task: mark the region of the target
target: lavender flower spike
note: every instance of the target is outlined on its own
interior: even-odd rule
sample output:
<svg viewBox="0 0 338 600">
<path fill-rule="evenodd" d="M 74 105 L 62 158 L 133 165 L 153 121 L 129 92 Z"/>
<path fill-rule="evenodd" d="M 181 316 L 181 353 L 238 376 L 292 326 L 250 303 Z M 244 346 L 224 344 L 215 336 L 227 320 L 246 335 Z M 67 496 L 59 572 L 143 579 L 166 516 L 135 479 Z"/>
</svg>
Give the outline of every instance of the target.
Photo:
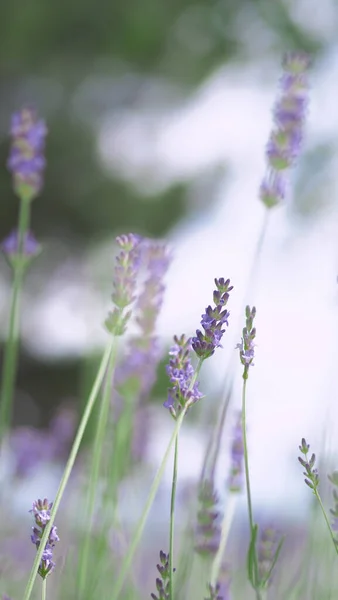
<svg viewBox="0 0 338 600">
<path fill-rule="evenodd" d="M 131 310 L 125 312 L 125 309 L 133 303 L 136 297 L 135 295 L 137 282 L 137 276 L 140 263 L 140 247 L 141 237 L 131 233 L 117 237 L 116 241 L 120 248 L 120 252 L 116 259 L 116 264 L 114 274 L 114 290 L 112 296 L 113 303 L 115 304 L 113 311 L 109 312 L 105 325 L 109 332 L 115 335 L 122 335 L 131 316 Z"/>
<path fill-rule="evenodd" d="M 169 581 L 170 577 L 169 572 L 169 554 L 167 555 L 162 551 L 160 551 L 160 564 L 157 564 L 157 569 L 160 575 L 160 578 L 156 578 L 156 585 L 158 596 L 151 592 L 151 598 L 154 600 L 169 600 Z"/>
<path fill-rule="evenodd" d="M 33 514 L 36 526 L 32 528 L 31 540 L 38 550 L 46 524 L 49 522 L 52 505 L 45 497 L 44 501 L 39 499 L 33 503 L 33 506 L 30 512 Z M 57 533 L 57 528 L 53 526 L 49 534 L 48 538 L 42 557 L 38 571 L 39 575 L 44 579 L 49 575 L 54 568 L 55 564 L 52 559 L 53 550 L 56 544 L 59 540 Z"/>
<path fill-rule="evenodd" d="M 189 405 L 198 401 L 203 396 L 198 388 L 198 382 L 194 382 L 195 372 L 190 360 L 191 348 L 191 340 L 182 335 L 181 338 L 174 337 L 175 344 L 169 352 L 170 358 L 169 364 L 166 368 L 171 384 L 172 384 L 168 391 L 168 396 L 166 401 L 163 406 L 169 409 L 173 417 L 176 419 L 180 410 L 189 402 Z"/>
<path fill-rule="evenodd" d="M 211 356 L 217 347 L 221 347 L 221 339 L 225 331 L 224 325 L 228 326 L 228 319 L 230 314 L 225 308 L 229 298 L 229 292 L 233 289 L 228 278 L 225 282 L 224 278 L 215 279 L 216 289 L 213 294 L 214 307 L 208 306 L 205 313 L 202 317 L 201 323 L 204 333 L 200 330 L 196 330 L 196 336 L 192 338 L 192 347 L 195 352 L 200 358 L 205 359 Z"/>
<path fill-rule="evenodd" d="M 11 130 L 12 144 L 7 165 L 13 176 L 14 188 L 19 197 L 30 201 L 36 197 L 41 190 L 43 183 L 43 172 L 45 168 L 44 148 L 47 129 L 43 120 L 39 120 L 35 111 L 30 108 L 24 108 L 20 111 L 13 114 L 11 124 Z"/>
<path fill-rule="evenodd" d="M 256 308 L 247 306 L 246 309 L 246 324 L 243 329 L 243 333 L 242 337 L 241 342 L 237 344 L 236 348 L 240 349 L 240 359 L 242 364 L 244 367 L 243 379 L 247 379 L 248 377 L 249 367 L 254 365 L 253 361 L 254 359 L 254 350 L 255 346 L 254 341 L 256 334 L 256 330 L 253 326 L 253 322 L 256 315 Z"/>
<path fill-rule="evenodd" d="M 267 173 L 260 187 L 260 197 L 266 207 L 270 208 L 279 204 L 284 200 L 286 184 L 286 173 L 294 164 L 300 153 L 303 139 L 304 124 L 308 102 L 308 87 L 307 74 L 310 64 L 310 60 L 307 54 L 298 52 L 288 54 L 284 57 L 283 66 L 284 71 L 280 81 L 280 93 L 275 105 L 273 113 L 274 119 L 274 128 L 271 134 L 266 149 L 267 167 Z"/>
</svg>

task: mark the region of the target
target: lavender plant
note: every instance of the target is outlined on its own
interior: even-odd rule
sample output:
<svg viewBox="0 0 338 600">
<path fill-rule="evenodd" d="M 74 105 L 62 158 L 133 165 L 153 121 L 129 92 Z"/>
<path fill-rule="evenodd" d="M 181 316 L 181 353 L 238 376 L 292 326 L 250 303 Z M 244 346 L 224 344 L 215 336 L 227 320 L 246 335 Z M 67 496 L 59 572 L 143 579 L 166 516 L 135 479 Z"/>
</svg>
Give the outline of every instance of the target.
<svg viewBox="0 0 338 600">
<path fill-rule="evenodd" d="M 44 150 L 47 131 L 44 121 L 39 119 L 35 111 L 30 108 L 24 108 L 12 116 L 11 131 L 12 144 L 7 165 L 12 174 L 14 191 L 20 202 L 18 229 L 2 242 L 2 249 L 12 270 L 13 278 L 8 330 L 4 353 L 1 382 L 0 401 L 0 447 L 4 435 L 11 422 L 11 409 L 16 375 L 19 337 L 19 325 L 21 292 L 25 274 L 32 260 L 39 253 L 39 247 L 33 235 L 30 231 L 30 209 L 32 200 L 40 193 L 43 185 L 43 174 L 45 166 Z"/>
<path fill-rule="evenodd" d="M 304 480 L 307 486 L 311 489 L 319 504 L 325 521 L 332 541 L 336 552 L 338 555 L 338 545 L 336 540 L 327 514 L 325 510 L 319 490 L 319 476 L 317 468 L 315 467 L 316 457 L 313 452 L 310 458 L 309 455 L 310 445 L 306 442 L 305 438 L 302 438 L 299 448 L 300 452 L 304 456 L 298 457 L 298 460 L 305 470 L 304 471 L 305 478 Z M 336 479 L 335 475 L 329 477 L 330 481 L 336 486 Z"/>
</svg>

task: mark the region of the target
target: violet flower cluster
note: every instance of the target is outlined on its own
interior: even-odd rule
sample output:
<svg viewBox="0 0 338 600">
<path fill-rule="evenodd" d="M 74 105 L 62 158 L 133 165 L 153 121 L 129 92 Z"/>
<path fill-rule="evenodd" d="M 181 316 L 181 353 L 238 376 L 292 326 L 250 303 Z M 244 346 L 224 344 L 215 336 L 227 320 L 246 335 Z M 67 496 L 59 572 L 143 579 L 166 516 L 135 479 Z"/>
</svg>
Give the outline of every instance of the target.
<svg viewBox="0 0 338 600">
<path fill-rule="evenodd" d="M 28 266 L 32 259 L 36 257 L 40 253 L 41 247 L 32 232 L 26 232 L 23 241 L 22 255 L 20 255 L 19 242 L 19 236 L 17 231 L 13 230 L 9 236 L 2 241 L 0 247 L 10 265 L 14 267 L 20 263 L 25 269 Z"/>
<path fill-rule="evenodd" d="M 260 198 L 268 209 L 279 204 L 285 199 L 287 178 L 286 174 L 300 154 L 303 138 L 304 123 L 308 104 L 308 83 L 307 74 L 310 64 L 309 56 L 304 53 L 296 52 L 285 55 L 283 62 L 283 72 L 280 82 L 280 93 L 275 105 L 273 114 L 275 126 L 271 134 L 267 145 L 266 154 L 268 165 L 267 173 L 260 187 Z"/>
<path fill-rule="evenodd" d="M 231 462 L 230 473 L 228 481 L 228 488 L 230 492 L 238 492 L 242 491 L 243 483 L 243 473 L 244 449 L 242 427 L 242 415 L 239 410 L 236 420 L 235 426 L 233 432 L 233 438 L 231 448 Z"/>
<path fill-rule="evenodd" d="M 45 527 L 50 520 L 52 504 L 46 498 L 43 500 L 39 499 L 33 503 L 33 507 L 30 512 L 33 514 L 35 522 L 35 526 L 32 528 L 33 532 L 31 536 L 31 540 L 38 550 Z M 54 568 L 55 564 L 52 559 L 54 546 L 59 540 L 56 527 L 52 526 L 41 560 L 38 571 L 39 575 L 44 579 L 49 575 Z"/>
<path fill-rule="evenodd" d="M 198 357 L 204 360 L 212 355 L 217 347 L 221 347 L 221 339 L 225 331 L 224 325 L 228 326 L 228 319 L 230 314 L 225 307 L 229 298 L 229 293 L 233 288 L 230 284 L 230 279 L 219 278 L 214 280 L 217 289 L 213 293 L 213 297 L 214 307 L 208 306 L 205 313 L 202 316 L 201 324 L 204 331 L 196 330 L 196 336 L 192 338 L 192 347 Z"/>
<path fill-rule="evenodd" d="M 249 367 L 254 365 L 253 361 L 255 352 L 254 351 L 255 346 L 254 341 L 256 334 L 256 330 L 253 326 L 253 322 L 256 315 L 256 308 L 253 306 L 251 310 L 249 306 L 246 306 L 245 315 L 246 313 L 246 324 L 244 328 L 243 327 L 241 342 L 236 345 L 236 348 L 239 349 L 240 359 L 241 362 L 244 367 L 243 378 L 247 380 L 249 369 Z"/>
<path fill-rule="evenodd" d="M 271 575 L 275 560 L 278 542 L 276 530 L 272 527 L 266 527 L 262 529 L 257 546 L 257 560 L 259 579 L 261 585 L 265 587 L 271 584 Z"/>
<path fill-rule="evenodd" d="M 24 108 L 20 111 L 12 115 L 11 129 L 12 143 L 10 154 L 7 165 L 13 176 L 14 188 L 19 197 L 29 201 L 36 197 L 41 190 L 43 183 L 43 172 L 45 168 L 45 161 L 44 152 L 47 129 L 43 120 L 39 120 L 35 111 L 30 108 Z"/>
<path fill-rule="evenodd" d="M 156 578 L 156 586 L 158 595 L 151 593 L 151 598 L 154 600 L 169 600 L 169 582 L 170 578 L 169 561 L 169 556 L 162 551 L 160 551 L 160 564 L 157 564 L 157 569 L 161 577 Z"/>
<path fill-rule="evenodd" d="M 210 584 L 208 586 L 208 597 L 204 599 L 206 600 L 228 600 L 229 598 L 228 589 L 222 589 L 222 587 L 220 583 L 215 584 L 214 586 Z"/>
<path fill-rule="evenodd" d="M 189 406 L 197 402 L 203 396 L 199 390 L 199 384 L 196 380 L 196 374 L 191 362 L 191 340 L 182 335 L 180 338 L 174 336 L 175 345 L 170 349 L 169 353 L 170 359 L 166 369 L 172 386 L 168 389 L 167 399 L 162 406 L 169 409 L 173 417 L 177 418 L 179 411 L 188 404 Z"/>
<path fill-rule="evenodd" d="M 130 306 L 134 301 L 136 297 L 137 276 L 140 263 L 140 236 L 131 233 L 125 235 L 117 236 L 116 241 L 120 248 L 120 252 L 116 259 L 116 264 L 114 272 L 114 278 L 112 300 L 115 305 L 113 311 L 109 312 L 105 325 L 108 331 L 114 335 L 118 336 L 124 333 L 132 312 L 131 310 L 126 311 L 126 308 Z"/>
<path fill-rule="evenodd" d="M 136 384 L 138 394 L 141 400 L 147 398 L 156 379 L 156 371 L 161 355 L 161 351 L 157 336 L 155 335 L 156 323 L 163 301 L 165 288 L 163 281 L 171 260 L 166 244 L 148 239 L 143 239 L 139 247 L 142 258 L 142 264 L 145 268 L 147 273 L 142 290 L 135 303 L 135 319 L 141 332 L 129 342 L 126 356 L 119 368 L 116 375 L 117 382 L 119 387 Z"/>
<path fill-rule="evenodd" d="M 300 452 L 303 454 L 304 458 L 298 457 L 299 462 L 303 466 L 305 470 L 303 474 L 305 475 L 305 482 L 313 491 L 315 493 L 318 487 L 319 481 L 318 469 L 314 467 L 316 459 L 315 454 L 312 454 L 310 460 L 308 457 L 310 446 L 303 437 L 301 443 L 299 447 Z"/>
</svg>

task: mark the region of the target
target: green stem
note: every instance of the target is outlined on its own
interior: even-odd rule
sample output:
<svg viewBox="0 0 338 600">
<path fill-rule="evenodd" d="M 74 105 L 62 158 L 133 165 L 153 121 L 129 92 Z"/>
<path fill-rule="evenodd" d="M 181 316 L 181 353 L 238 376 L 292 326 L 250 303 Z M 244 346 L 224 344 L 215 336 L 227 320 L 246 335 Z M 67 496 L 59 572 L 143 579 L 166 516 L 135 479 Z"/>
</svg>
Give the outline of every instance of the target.
<svg viewBox="0 0 338 600">
<path fill-rule="evenodd" d="M 44 578 L 42 581 L 41 598 L 41 600 L 46 600 L 47 596 L 47 578 Z"/>
<path fill-rule="evenodd" d="M 101 360 L 100 366 L 89 397 L 81 420 L 78 429 L 59 487 L 51 510 L 50 519 L 46 525 L 44 531 L 40 544 L 36 554 L 24 595 L 23 600 L 29 600 L 31 595 L 38 569 L 47 540 L 55 519 L 56 514 L 62 498 L 78 453 L 82 439 L 104 377 L 113 347 L 112 341 L 110 340 Z"/>
<path fill-rule="evenodd" d="M 316 497 L 319 503 L 321 509 L 328 529 L 336 552 L 338 556 L 338 548 L 328 517 L 322 502 L 321 497 L 319 493 L 317 487 L 314 491 Z"/>
<path fill-rule="evenodd" d="M 244 455 L 245 475 L 246 481 L 247 501 L 248 511 L 250 530 L 250 540 L 252 540 L 255 534 L 255 527 L 253 519 L 253 514 L 251 492 L 250 479 L 249 472 L 248 451 L 246 431 L 246 386 L 247 382 L 248 374 L 246 369 L 244 369 L 243 379 L 242 396 L 242 429 L 243 445 Z M 260 590 L 257 584 L 254 588 L 256 593 L 256 600 L 262 600 L 261 590 Z M 258 570 L 257 565 L 257 561 L 256 548 L 254 548 L 254 563 L 256 574 Z"/>
<path fill-rule="evenodd" d="M 30 203 L 23 198 L 20 203 L 20 207 L 18 229 L 18 260 L 13 263 L 13 281 L 10 306 L 9 324 L 7 338 L 4 349 L 1 390 L 0 411 L 0 445 L 6 431 L 10 426 L 11 422 L 12 404 L 14 387 L 17 369 L 17 361 L 19 341 L 19 326 L 20 304 L 22 285 L 25 272 L 25 268 L 20 260 L 24 252 L 24 246 L 25 236 L 29 227 L 30 213 Z"/>
<path fill-rule="evenodd" d="M 177 484 L 177 478 L 178 456 L 178 434 L 175 441 L 174 462 L 173 471 L 172 488 L 171 495 L 170 518 L 170 523 L 169 558 L 169 573 L 170 577 L 169 582 L 169 600 L 174 600 L 173 583 L 173 577 L 174 539 L 174 525 L 175 503 Z"/>
<path fill-rule="evenodd" d="M 230 493 L 229 496 L 228 504 L 225 511 L 221 529 L 221 537 L 219 547 L 213 562 L 212 567 L 210 581 L 211 585 L 216 586 L 221 568 L 222 561 L 224 554 L 228 537 L 233 520 L 237 498 L 237 493 Z"/>
<path fill-rule="evenodd" d="M 91 535 L 93 527 L 95 500 L 100 472 L 100 467 L 105 438 L 112 392 L 112 385 L 116 361 L 117 349 L 116 337 L 115 341 L 111 352 L 107 369 L 105 385 L 98 418 L 94 442 L 93 455 L 89 485 L 86 521 L 87 522 L 85 539 L 79 564 L 78 598 L 83 598 L 88 574 L 89 548 L 90 550 Z"/>
<path fill-rule="evenodd" d="M 122 564 L 112 593 L 111 600 L 117 600 L 123 586 L 127 574 L 132 562 L 136 550 L 141 538 L 147 519 L 149 513 L 157 492 L 159 486 L 173 445 L 178 435 L 185 415 L 189 407 L 184 407 L 179 417 L 176 422 L 176 426 L 170 440 L 167 448 L 153 482 L 144 508 L 131 544 Z M 25 597 L 24 600 L 28 600 Z"/>
</svg>

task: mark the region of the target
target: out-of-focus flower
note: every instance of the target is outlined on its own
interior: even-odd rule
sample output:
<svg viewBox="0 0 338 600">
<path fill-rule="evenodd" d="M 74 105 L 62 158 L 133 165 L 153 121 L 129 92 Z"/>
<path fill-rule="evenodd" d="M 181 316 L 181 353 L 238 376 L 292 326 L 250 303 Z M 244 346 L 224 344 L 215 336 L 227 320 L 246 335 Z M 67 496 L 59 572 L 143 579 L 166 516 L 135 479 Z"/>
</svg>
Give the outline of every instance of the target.
<svg viewBox="0 0 338 600">
<path fill-rule="evenodd" d="M 309 56 L 304 53 L 296 52 L 285 55 L 283 62 L 283 74 L 280 81 L 280 92 L 275 105 L 273 113 L 275 126 L 271 134 L 267 145 L 266 154 L 268 166 L 266 175 L 260 187 L 260 197 L 266 207 L 270 208 L 279 204 L 284 200 L 287 180 L 286 173 L 293 166 L 301 151 L 305 118 L 308 104 L 308 85 L 307 74 L 310 64 Z"/>
<path fill-rule="evenodd" d="M 278 543 L 276 530 L 272 527 L 265 527 L 261 531 L 257 546 L 257 557 L 259 581 L 265 584 L 263 585 L 268 587 L 271 583 L 271 575 Z"/>
<path fill-rule="evenodd" d="M 195 375 L 195 371 L 190 361 L 191 347 L 191 340 L 182 335 L 180 338 L 174 337 L 175 344 L 170 350 L 169 354 L 170 358 L 169 363 L 166 368 L 172 386 L 168 390 L 168 394 L 167 399 L 164 403 L 164 407 L 169 409 L 172 415 L 176 418 L 180 410 L 189 402 L 189 405 L 198 401 L 203 396 L 198 388 L 200 383 L 194 381 Z"/>
<path fill-rule="evenodd" d="M 202 317 L 201 323 L 204 333 L 200 330 L 196 330 L 196 336 L 192 338 L 192 348 L 199 357 L 205 359 L 211 356 L 217 347 L 221 347 L 221 339 L 225 331 L 224 325 L 228 326 L 228 319 L 230 314 L 225 307 L 229 298 L 229 293 L 233 288 L 230 284 L 230 280 L 224 280 L 224 278 L 215 279 L 216 289 L 213 294 L 214 307 L 208 306 L 205 313 Z"/>
<path fill-rule="evenodd" d="M 45 527 L 50 520 L 50 516 L 52 505 L 46 498 L 43 500 L 39 499 L 33 503 L 33 506 L 30 512 L 33 514 L 36 526 L 32 528 L 31 540 L 38 550 Z M 54 568 L 55 564 L 52 559 L 53 557 L 53 550 L 59 539 L 56 526 L 52 526 L 41 560 L 38 571 L 39 575 L 44 579 L 49 575 Z"/>
<path fill-rule="evenodd" d="M 198 497 L 199 503 L 199 508 L 197 516 L 197 524 L 195 549 L 198 554 L 203 557 L 214 556 L 217 552 L 219 547 L 220 537 L 220 528 L 219 521 L 220 515 L 218 509 L 218 505 L 219 501 L 217 493 L 214 488 L 213 482 L 209 480 L 204 480 L 201 484 Z"/>
<path fill-rule="evenodd" d="M 114 271 L 114 276 L 112 300 L 115 305 L 114 309 L 108 315 L 105 324 L 108 331 L 114 335 L 123 335 L 132 312 L 131 310 L 125 311 L 135 300 L 136 296 L 137 276 L 140 265 L 140 247 L 141 237 L 132 233 L 119 236 L 115 240 L 120 248 L 120 252 L 116 259 L 116 265 Z"/>
<path fill-rule="evenodd" d="M 11 128 L 10 130 L 12 142 L 10 153 L 7 165 L 13 176 L 14 188 L 19 197 L 29 201 L 38 195 L 41 190 L 43 183 L 43 173 L 46 163 L 44 155 L 45 143 L 45 138 L 47 133 L 47 129 L 44 121 L 38 118 L 36 111 L 30 108 L 24 108 L 12 115 Z"/>
<path fill-rule="evenodd" d="M 169 266 L 171 258 L 165 243 L 148 239 L 144 239 L 140 245 L 140 250 L 142 266 L 146 271 L 147 275 L 141 292 L 138 296 L 135 303 L 135 319 L 141 333 L 132 337 L 128 344 L 126 355 L 118 369 L 116 375 L 117 386 L 122 390 L 129 386 L 133 391 L 133 395 L 137 394 L 141 401 L 148 396 L 155 381 L 158 363 L 161 357 L 161 351 L 156 332 L 156 322 L 162 305 L 165 288 L 163 280 Z"/>
<path fill-rule="evenodd" d="M 9 236 L 4 239 L 0 246 L 1 249 L 10 265 L 14 267 L 20 265 L 24 268 L 40 253 L 41 247 L 35 238 L 32 232 L 28 231 L 24 236 L 23 243 L 22 254 L 20 254 L 19 243 L 19 238 L 17 230 L 13 230 Z"/>
<path fill-rule="evenodd" d="M 233 439 L 231 447 L 231 465 L 229 478 L 228 483 L 228 487 L 229 491 L 234 492 L 241 492 L 243 485 L 243 470 L 244 450 L 242 428 L 241 416 L 241 412 L 238 412 L 235 425 L 233 432 Z"/>
</svg>

